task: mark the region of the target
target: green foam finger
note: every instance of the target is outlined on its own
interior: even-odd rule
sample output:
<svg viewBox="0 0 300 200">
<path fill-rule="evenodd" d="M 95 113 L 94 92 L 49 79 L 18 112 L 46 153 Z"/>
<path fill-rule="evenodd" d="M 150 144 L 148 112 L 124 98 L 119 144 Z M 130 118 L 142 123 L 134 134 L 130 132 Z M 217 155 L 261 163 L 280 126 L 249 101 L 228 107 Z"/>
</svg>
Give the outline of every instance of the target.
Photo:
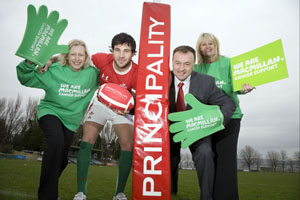
<svg viewBox="0 0 300 200">
<path fill-rule="evenodd" d="M 197 105 L 199 104 L 199 102 L 192 94 L 188 93 L 185 95 L 185 100 L 192 108 Z"/>
<path fill-rule="evenodd" d="M 60 20 L 57 24 L 57 30 L 58 30 L 62 32 L 64 31 L 68 24 L 68 21 L 65 19 Z"/>
<path fill-rule="evenodd" d="M 37 13 L 36 14 L 36 10 L 34 6 L 30 4 L 27 8 L 27 21 L 31 21 L 32 19 L 36 17 Z"/>
<path fill-rule="evenodd" d="M 180 118 L 177 116 L 181 116 L 177 114 L 180 114 L 177 112 L 175 112 L 173 113 L 168 114 L 168 119 L 172 121 L 180 121 Z"/>
<path fill-rule="evenodd" d="M 198 110 L 205 110 L 211 106 L 212 105 L 207 105 L 202 103 L 195 98 L 192 94 L 188 93 L 187 95 L 186 93 L 185 99 L 188 104 L 193 108 L 195 107 Z M 213 106 L 215 106 L 214 104 Z"/>
<path fill-rule="evenodd" d="M 187 137 L 187 132 L 186 131 L 182 131 L 178 133 L 173 136 L 173 141 L 175 142 L 179 142 L 186 139 Z"/>
<path fill-rule="evenodd" d="M 48 21 L 49 21 L 54 24 L 56 24 L 59 18 L 59 13 L 57 11 L 53 11 L 49 14 Z"/>
<path fill-rule="evenodd" d="M 184 149 L 188 147 L 193 143 L 196 141 L 198 141 L 193 138 L 189 138 L 185 140 L 181 143 L 181 147 Z"/>
<path fill-rule="evenodd" d="M 169 130 L 171 133 L 175 133 L 186 129 L 184 127 L 184 122 L 177 122 L 175 123 L 174 123 L 169 126 Z"/>
<path fill-rule="evenodd" d="M 40 7 L 38 11 L 38 15 L 37 13 L 38 18 L 42 19 L 46 19 L 48 14 L 48 8 L 44 5 L 40 6 Z"/>
<path fill-rule="evenodd" d="M 27 23 L 25 32 L 21 43 L 16 53 L 16 55 L 31 61 L 39 65 L 40 66 L 44 66 L 47 61 L 55 54 L 60 53 L 68 53 L 69 49 L 67 45 L 57 45 L 58 41 L 68 24 L 67 20 L 63 19 L 59 21 L 59 13 L 56 11 L 52 11 L 48 16 L 48 8 L 44 5 L 40 6 L 36 15 L 36 10 L 33 5 L 29 5 L 27 9 L 28 13 Z"/>
</svg>

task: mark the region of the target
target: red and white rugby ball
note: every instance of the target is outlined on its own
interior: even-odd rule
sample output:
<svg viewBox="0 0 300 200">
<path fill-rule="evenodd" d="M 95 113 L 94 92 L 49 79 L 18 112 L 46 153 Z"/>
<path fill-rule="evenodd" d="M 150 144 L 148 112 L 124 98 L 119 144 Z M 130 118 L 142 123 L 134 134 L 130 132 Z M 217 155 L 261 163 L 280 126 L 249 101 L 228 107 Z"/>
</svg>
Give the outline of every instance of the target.
<svg viewBox="0 0 300 200">
<path fill-rule="evenodd" d="M 134 99 L 130 92 L 128 90 L 121 86 L 117 84 L 111 83 L 108 83 L 101 85 L 98 90 L 97 96 L 98 100 L 106 105 L 112 109 L 116 109 L 122 111 L 128 111 L 132 109 L 134 105 Z"/>
</svg>

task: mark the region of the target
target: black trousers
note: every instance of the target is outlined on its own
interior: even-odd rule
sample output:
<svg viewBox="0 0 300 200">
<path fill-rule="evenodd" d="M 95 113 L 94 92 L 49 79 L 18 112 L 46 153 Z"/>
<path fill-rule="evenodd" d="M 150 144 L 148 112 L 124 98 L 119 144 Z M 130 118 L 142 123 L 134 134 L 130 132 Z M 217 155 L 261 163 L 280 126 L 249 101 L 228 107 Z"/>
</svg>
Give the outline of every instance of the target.
<svg viewBox="0 0 300 200">
<path fill-rule="evenodd" d="M 181 159 L 180 154 L 181 147 L 181 143 L 175 143 L 173 140 L 173 138 L 174 134 L 169 133 L 170 139 L 170 154 L 171 178 L 171 193 L 172 195 L 176 195 L 178 191 L 178 180 L 179 164 Z"/>
<path fill-rule="evenodd" d="M 237 145 L 240 128 L 241 119 L 231 119 L 224 129 L 212 135 L 212 144 L 213 150 L 215 154 L 215 169 L 214 192 L 214 200 L 239 200 L 238 188 L 237 167 Z"/>
<path fill-rule="evenodd" d="M 196 169 L 198 180 L 199 186 L 201 191 L 200 196 L 201 200 L 213 200 L 213 192 L 214 170 L 214 154 L 211 147 L 211 136 L 204 138 L 195 142 L 189 147 L 192 154 L 192 158 L 194 162 Z M 172 138 L 174 134 L 170 134 L 170 143 L 171 177 L 171 194 L 173 195 L 177 194 L 178 190 L 178 174 L 179 168 L 178 166 L 180 162 L 180 147 L 181 149 L 180 143 L 174 143 Z"/>
<path fill-rule="evenodd" d="M 189 147 L 192 154 L 192 158 L 197 172 L 199 186 L 201 191 L 200 194 L 200 199 L 203 200 L 213 200 L 213 195 L 214 173 L 214 154 L 212 150 L 211 143 L 211 138 L 212 137 L 208 136 L 194 143 Z"/>
<path fill-rule="evenodd" d="M 55 116 L 51 115 L 46 115 L 40 118 L 39 123 L 46 137 L 46 148 L 43 155 L 41 170 L 40 181 L 40 185 L 38 191 L 38 200 L 57 200 L 58 196 L 58 184 L 59 178 L 62 172 L 68 164 L 68 160 L 67 159 L 69 148 L 73 140 L 74 132 L 71 131 L 64 126 L 60 119 Z"/>
</svg>

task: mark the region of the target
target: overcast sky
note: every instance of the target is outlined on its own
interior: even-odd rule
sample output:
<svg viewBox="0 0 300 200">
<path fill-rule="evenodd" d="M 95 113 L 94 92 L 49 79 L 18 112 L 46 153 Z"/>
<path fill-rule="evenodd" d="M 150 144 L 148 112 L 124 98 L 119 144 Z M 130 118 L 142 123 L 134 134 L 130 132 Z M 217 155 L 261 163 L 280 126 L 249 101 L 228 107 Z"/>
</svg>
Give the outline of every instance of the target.
<svg viewBox="0 0 300 200">
<path fill-rule="evenodd" d="M 218 0 L 205 1 L 201 0 L 166 0 L 161 2 L 171 5 L 171 50 L 180 45 L 188 45 L 195 47 L 197 37 L 203 32 L 211 32 L 219 38 L 221 46 L 221 54 L 230 57 L 236 56 L 274 41 L 281 38 L 288 68 L 289 78 L 259 86 L 254 92 L 240 97 L 241 107 L 244 114 L 239 140 L 239 150 L 246 145 L 250 145 L 265 156 L 267 152 L 273 150 L 277 151 L 286 150 L 290 157 L 295 151 L 299 151 L 299 0 L 228 0 L 224 1 Z M 66 18 L 69 23 L 58 43 L 65 44 L 71 39 L 76 38 L 84 40 L 87 44 L 91 54 L 98 52 L 109 52 L 109 47 L 112 37 L 117 33 L 126 32 L 132 35 L 136 40 L 139 48 L 140 31 L 143 0 L 112 0 L 108 1 L 96 0 L 74 0 L 70 1 L 52 0 L 45 1 L 37 0 L 12 0 L 0 2 L 0 43 L 2 47 L 1 53 L 0 82 L 0 98 L 14 99 L 20 93 L 25 103 L 29 97 L 39 98 L 43 96 L 43 91 L 36 89 L 32 89 L 21 86 L 17 79 L 15 67 L 22 59 L 14 55 L 22 39 L 26 27 L 27 13 L 27 5 L 32 4 L 37 8 L 41 5 L 46 5 L 50 11 L 57 10 L 60 14 L 60 18 Z M 133 58 L 138 63 L 138 55 Z"/>
</svg>

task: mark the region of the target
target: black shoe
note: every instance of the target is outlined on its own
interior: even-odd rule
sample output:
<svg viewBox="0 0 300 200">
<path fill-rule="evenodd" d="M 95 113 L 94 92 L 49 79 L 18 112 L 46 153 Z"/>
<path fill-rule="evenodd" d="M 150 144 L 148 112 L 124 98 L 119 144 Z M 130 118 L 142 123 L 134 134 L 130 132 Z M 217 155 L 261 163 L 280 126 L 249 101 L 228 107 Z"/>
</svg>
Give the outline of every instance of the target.
<svg viewBox="0 0 300 200">
<path fill-rule="evenodd" d="M 172 191 L 171 196 L 176 196 L 177 195 L 177 191 L 176 193 L 174 192 L 173 192 Z"/>
</svg>

